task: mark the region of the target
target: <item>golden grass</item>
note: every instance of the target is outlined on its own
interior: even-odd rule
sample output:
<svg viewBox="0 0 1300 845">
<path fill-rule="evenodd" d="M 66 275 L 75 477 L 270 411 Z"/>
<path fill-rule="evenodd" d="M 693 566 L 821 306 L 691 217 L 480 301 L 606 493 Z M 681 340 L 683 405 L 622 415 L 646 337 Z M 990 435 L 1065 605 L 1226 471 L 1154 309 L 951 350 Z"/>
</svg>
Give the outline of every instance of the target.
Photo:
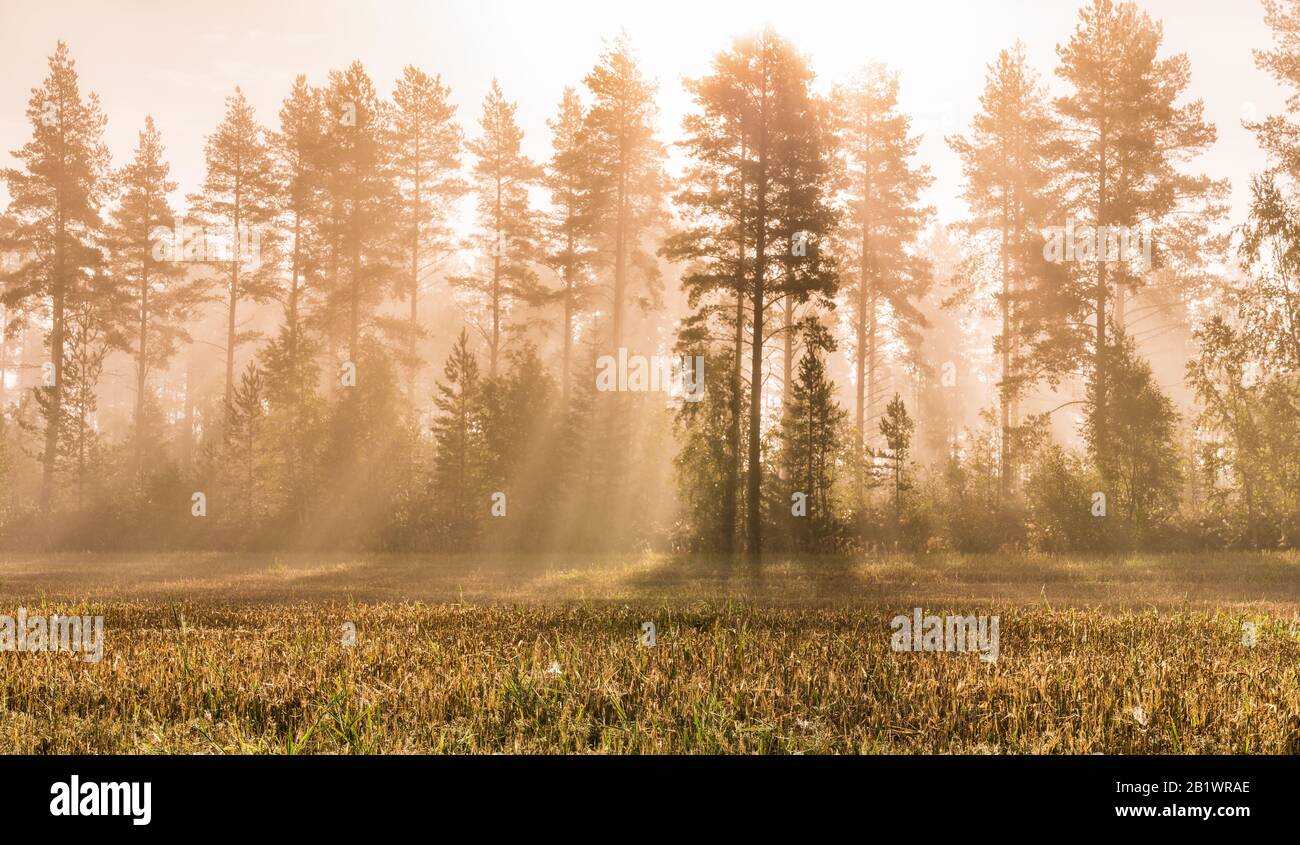
<svg viewBox="0 0 1300 845">
<path fill-rule="evenodd" d="M 105 660 L 95 665 L 65 652 L 0 654 L 0 750 L 7 752 L 321 753 L 358 752 L 725 752 L 1300 753 L 1300 645 L 1284 619 L 1260 615 L 1050 610 L 1044 607 L 962 608 L 962 612 L 999 612 L 1002 654 L 996 664 L 982 663 L 974 653 L 894 653 L 889 646 L 889 613 L 854 609 L 796 609 L 706 604 L 690 607 L 335 605 L 209 608 L 118 601 L 101 607 L 45 607 L 44 612 L 104 612 L 108 629 Z M 647 618 L 656 622 L 659 638 L 652 649 L 637 644 L 637 629 Z M 1255 647 L 1241 644 L 1241 623 L 1246 617 L 1261 624 Z M 346 620 L 358 626 L 355 647 L 342 646 L 340 626 Z"/>
<path fill-rule="evenodd" d="M 1034 559 L 962 558 L 774 562 L 760 580 L 704 563 L 654 558 L 545 561 L 203 556 L 29 558 L 0 560 L 0 612 L 103 614 L 106 630 L 104 660 L 93 664 L 69 653 L 0 653 L 0 752 L 75 753 L 623 752 L 646 753 L 1300 753 L 1300 580 L 1295 556 L 1261 555 L 1213 558 Z M 1000 615 L 1000 660 L 990 665 L 971 653 L 894 653 L 890 648 L 890 618 L 920 605 L 928 612 Z M 659 629 L 654 648 L 639 646 L 636 632 L 647 619 Z M 1254 647 L 1242 644 L 1242 622 L 1259 626 Z M 341 644 L 344 622 L 356 625 L 356 646 Z"/>
</svg>

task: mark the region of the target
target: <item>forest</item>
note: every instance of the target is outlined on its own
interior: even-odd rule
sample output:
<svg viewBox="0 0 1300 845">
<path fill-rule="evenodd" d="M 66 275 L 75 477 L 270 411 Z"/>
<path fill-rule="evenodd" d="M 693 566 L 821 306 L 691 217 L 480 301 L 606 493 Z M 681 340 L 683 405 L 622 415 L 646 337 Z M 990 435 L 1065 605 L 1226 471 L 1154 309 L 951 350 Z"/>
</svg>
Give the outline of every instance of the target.
<svg viewBox="0 0 1300 845">
<path fill-rule="evenodd" d="M 258 113 L 237 87 L 206 139 L 204 179 L 182 192 L 169 167 L 167 139 L 147 117 L 130 160 L 114 161 L 103 138 L 109 115 L 81 78 L 72 47 L 59 41 L 25 103 L 29 137 L 0 172 L 9 202 L 0 213 L 0 408 L 0 548 L 25 551 L 344 550 L 430 554 L 668 552 L 761 564 L 764 553 L 1188 551 L 1300 547 L 1300 0 L 1265 0 L 1261 8 L 1273 36 L 1252 58 L 1286 94 L 1286 110 L 1245 120 L 1271 165 L 1251 178 L 1248 213 L 1232 220 L 1228 185 L 1200 161 L 1218 137 L 1192 87 L 1191 61 L 1165 48 L 1162 24 L 1133 3 L 1089 0 L 1057 43 L 1055 67 L 1033 67 L 1018 42 L 990 56 L 975 119 L 944 141 L 961 159 L 966 220 L 942 226 L 923 198 L 934 180 L 899 92 L 909 81 L 867 55 L 851 78 L 822 79 L 812 58 L 772 28 L 720 44 L 704 75 L 684 81 L 693 106 L 670 145 L 656 104 L 664 83 L 645 74 L 629 35 L 592 45 L 592 69 L 555 96 L 545 160 L 526 156 L 516 100 L 494 82 L 476 114 L 460 114 L 437 67 L 408 66 L 389 89 L 361 66 L 304 69 L 274 115 Z"/>
</svg>

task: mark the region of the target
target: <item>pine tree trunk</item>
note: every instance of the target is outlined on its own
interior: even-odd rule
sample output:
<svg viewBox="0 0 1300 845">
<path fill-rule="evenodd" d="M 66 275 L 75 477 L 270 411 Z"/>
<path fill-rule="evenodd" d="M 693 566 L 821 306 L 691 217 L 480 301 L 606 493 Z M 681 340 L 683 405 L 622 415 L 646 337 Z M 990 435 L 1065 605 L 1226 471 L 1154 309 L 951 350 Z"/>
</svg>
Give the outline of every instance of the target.
<svg viewBox="0 0 1300 845">
<path fill-rule="evenodd" d="M 62 220 L 61 196 L 60 207 L 56 213 L 55 256 L 52 291 L 52 320 L 50 350 L 54 383 L 51 388 L 50 401 L 50 416 L 47 420 L 45 435 L 40 506 L 42 514 L 48 516 L 51 508 L 55 466 L 58 448 L 58 434 L 62 418 L 63 396 L 63 366 L 65 307 L 65 287 L 64 266 L 66 233 Z"/>
<path fill-rule="evenodd" d="M 626 228 L 626 168 L 621 159 L 619 164 L 618 205 L 615 238 L 615 272 L 613 298 L 612 345 L 615 351 L 623 345 L 623 314 L 626 291 L 626 263 L 627 259 Z"/>
<path fill-rule="evenodd" d="M 137 367 L 137 393 L 135 413 L 136 459 L 141 496 L 143 496 L 145 484 L 145 466 L 146 446 L 143 428 L 144 420 L 148 362 L 147 351 L 148 313 L 149 306 L 148 299 L 149 288 L 148 279 L 147 262 L 142 261 L 142 279 L 140 289 L 140 304 Z"/>
<path fill-rule="evenodd" d="M 1001 438 L 999 484 L 999 494 L 1003 502 L 1007 499 L 1010 487 L 1010 415 L 1009 386 L 1011 353 L 1009 253 L 1007 224 L 1006 220 L 1007 212 L 1006 204 L 1004 199 L 1003 210 L 1003 222 L 1001 234 L 1002 293 L 1001 300 L 1001 347 L 1001 372 L 1002 384 L 1000 395 Z"/>
<path fill-rule="evenodd" d="M 237 250 L 232 263 L 229 296 L 227 336 L 225 398 L 228 405 L 232 401 L 237 330 L 236 314 L 239 289 L 239 276 L 240 262 Z M 240 230 L 240 211 L 241 197 L 240 192 L 236 189 L 232 237 L 237 244 Z"/>
<path fill-rule="evenodd" d="M 788 410 L 790 402 L 794 351 L 794 331 L 793 314 L 794 300 L 792 294 L 786 294 L 783 303 L 783 366 L 782 405 L 783 415 Z"/>
<path fill-rule="evenodd" d="M 572 380 L 572 339 L 574 316 L 574 299 L 572 275 L 572 268 L 566 268 L 565 294 L 562 353 L 562 403 L 563 413 L 567 414 L 571 406 Z M 569 252 L 572 254 L 572 245 Z"/>
<path fill-rule="evenodd" d="M 744 268 L 746 248 L 743 219 L 738 221 L 738 258 L 736 267 L 735 290 L 736 295 L 728 437 L 728 460 L 722 518 L 722 529 L 725 533 L 724 550 L 730 555 L 735 552 L 738 529 L 738 519 L 741 494 L 740 484 L 741 450 L 743 347 L 745 317 Z M 740 206 L 744 207 L 746 186 L 743 175 L 739 178 Z M 742 134 L 741 160 L 747 160 L 748 150 Z"/>
<path fill-rule="evenodd" d="M 760 96 L 758 166 L 759 180 L 757 185 L 755 223 L 755 274 L 753 290 L 753 310 L 751 364 L 751 401 L 748 451 L 747 504 L 747 550 L 750 562 L 755 574 L 760 572 L 762 531 L 761 524 L 762 496 L 761 457 L 762 361 L 764 339 L 765 271 L 768 220 L 767 199 L 767 126 L 768 94 L 765 56 L 762 89 Z"/>
<path fill-rule="evenodd" d="M 1104 443 L 1107 421 L 1108 389 L 1106 367 L 1106 332 L 1107 266 L 1105 260 L 1098 260 L 1098 279 L 1095 294 L 1096 324 L 1096 346 L 1094 353 L 1095 403 L 1094 412 L 1094 431 L 1099 443 Z M 1098 201 L 1094 235 L 1107 223 L 1105 217 L 1108 194 L 1108 179 L 1107 136 L 1103 128 L 1099 140 L 1100 157 Z"/>
</svg>

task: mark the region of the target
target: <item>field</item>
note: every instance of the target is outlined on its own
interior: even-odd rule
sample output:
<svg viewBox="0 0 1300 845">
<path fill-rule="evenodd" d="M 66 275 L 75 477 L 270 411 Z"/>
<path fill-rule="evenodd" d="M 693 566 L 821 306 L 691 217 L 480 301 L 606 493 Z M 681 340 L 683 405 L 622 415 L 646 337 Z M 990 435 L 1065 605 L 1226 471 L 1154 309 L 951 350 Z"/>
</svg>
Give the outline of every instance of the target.
<svg viewBox="0 0 1300 845">
<path fill-rule="evenodd" d="M 1300 753 L 1300 556 L 1288 554 L 1104 557 L 901 555 L 853 559 L 772 559 L 758 579 L 741 566 L 662 556 L 554 558 L 174 554 L 13 556 L 0 558 L 0 614 L 103 614 L 106 630 L 102 662 L 67 653 L 0 652 L 0 752 L 72 753 L 739 752 L 774 753 Z M 916 607 L 928 613 L 998 615 L 1001 650 L 995 663 L 968 653 L 894 652 L 890 619 Z M 645 621 L 657 626 L 652 648 L 637 642 Z M 1253 646 L 1243 640 L 1243 623 L 1254 625 Z"/>
</svg>

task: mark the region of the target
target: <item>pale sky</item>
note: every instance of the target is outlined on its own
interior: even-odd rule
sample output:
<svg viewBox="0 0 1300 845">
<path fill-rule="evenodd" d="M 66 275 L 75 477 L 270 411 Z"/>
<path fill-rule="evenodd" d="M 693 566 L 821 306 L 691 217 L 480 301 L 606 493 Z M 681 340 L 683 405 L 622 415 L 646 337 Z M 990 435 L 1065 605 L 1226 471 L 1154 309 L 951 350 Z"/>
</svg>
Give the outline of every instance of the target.
<svg viewBox="0 0 1300 845">
<path fill-rule="evenodd" d="M 413 63 L 450 84 L 466 133 L 475 134 L 481 101 L 494 75 L 518 106 L 527 150 L 538 161 L 549 155 L 546 119 L 552 115 L 566 85 L 579 86 L 608 37 L 627 31 L 647 73 L 660 82 L 661 138 L 677 140 L 682 115 L 690 106 L 680 80 L 706 72 L 710 58 L 734 36 L 771 24 L 811 57 L 821 87 L 846 78 L 868 61 L 880 60 L 900 72 L 903 105 L 924 137 L 920 155 L 937 176 L 928 198 L 945 222 L 962 216 L 960 166 L 942 136 L 964 130 L 976 108 L 987 63 L 1019 37 L 1036 69 L 1054 89 L 1055 48 L 1072 34 L 1078 3 L 1064 0 L 937 0 L 914 2 L 787 0 L 673 0 L 574 2 L 440 0 L 362 3 L 327 0 L 227 0 L 219 5 L 133 0 L 0 0 L 0 163 L 30 135 L 24 112 L 30 89 L 44 79 L 46 58 L 59 38 L 68 41 L 85 89 L 99 93 L 109 118 L 107 139 L 117 166 L 128 160 L 146 113 L 155 116 L 182 194 L 193 189 L 202 176 L 204 139 L 221 118 L 225 96 L 241 85 L 263 122 L 272 125 L 295 74 L 305 73 L 313 83 L 323 82 L 328 71 L 360 58 L 381 92 L 388 93 L 404 65 Z M 1165 26 L 1165 53 L 1187 52 L 1193 68 L 1191 95 L 1205 99 L 1207 117 L 1218 126 L 1219 142 L 1199 163 L 1200 171 L 1233 180 L 1234 223 L 1241 219 L 1248 177 L 1265 164 L 1252 136 L 1239 125 L 1243 114 L 1277 112 L 1285 94 L 1254 65 L 1250 49 L 1270 44 L 1261 7 L 1255 0 L 1148 0 L 1140 5 Z"/>
</svg>

